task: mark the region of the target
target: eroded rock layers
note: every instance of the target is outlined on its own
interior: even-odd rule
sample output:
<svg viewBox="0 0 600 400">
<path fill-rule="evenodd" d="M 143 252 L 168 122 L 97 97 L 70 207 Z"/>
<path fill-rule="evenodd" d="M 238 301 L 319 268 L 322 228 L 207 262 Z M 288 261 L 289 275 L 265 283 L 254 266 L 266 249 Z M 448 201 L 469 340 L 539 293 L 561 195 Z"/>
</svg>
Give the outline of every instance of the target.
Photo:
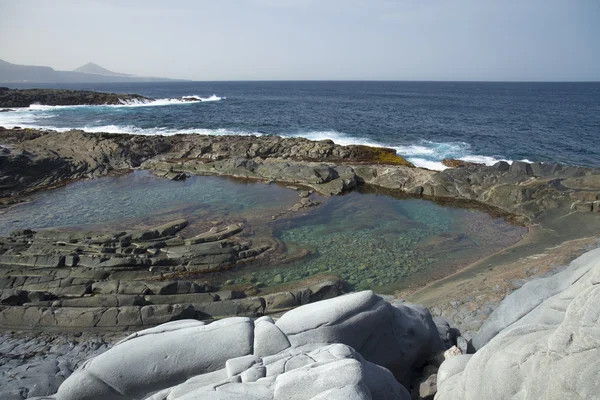
<svg viewBox="0 0 600 400">
<path fill-rule="evenodd" d="M 269 246 L 261 245 L 254 247 L 249 240 L 237 237 L 243 228 L 236 224 L 221 227 L 186 239 L 177 234 L 188 225 L 186 220 L 177 220 L 148 230 L 128 231 L 110 233 L 96 232 L 69 232 L 49 230 L 34 232 L 29 230 L 14 232 L 10 237 L 0 238 L 0 327 L 11 329 L 84 329 L 111 330 L 137 329 L 183 318 L 209 319 L 227 316 L 256 316 L 338 295 L 342 292 L 342 282 L 328 280 L 297 291 L 250 297 L 243 291 L 235 290 L 221 291 L 210 284 L 206 274 L 256 259 L 269 250 Z"/>
<path fill-rule="evenodd" d="M 92 133 L 77 131 L 61 132 L 11 129 L 0 131 L 0 195 L 6 204 L 34 190 L 50 187 L 76 179 L 94 177 L 135 168 L 144 168 L 175 177 L 182 173 L 221 175 L 302 184 L 326 195 L 339 194 L 362 184 L 391 189 L 419 196 L 476 201 L 522 217 L 526 220 L 534 220 L 547 210 L 556 210 L 564 215 L 573 211 L 600 212 L 600 171 L 595 169 L 547 163 L 500 162 L 493 166 L 465 164 L 458 168 L 439 172 L 413 167 L 391 149 L 376 148 L 364 146 L 339 146 L 330 141 L 312 141 L 301 138 L 234 136 L 221 137 L 198 135 L 150 136 Z"/>
</svg>

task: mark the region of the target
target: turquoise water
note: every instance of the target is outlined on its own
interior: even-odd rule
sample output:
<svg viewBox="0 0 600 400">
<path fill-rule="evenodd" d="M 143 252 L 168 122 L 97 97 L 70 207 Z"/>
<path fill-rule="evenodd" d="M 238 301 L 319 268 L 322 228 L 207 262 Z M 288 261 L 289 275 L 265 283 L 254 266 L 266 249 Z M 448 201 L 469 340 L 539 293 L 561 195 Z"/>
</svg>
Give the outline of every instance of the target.
<svg viewBox="0 0 600 400">
<path fill-rule="evenodd" d="M 299 199 L 295 192 L 277 185 L 270 185 L 260 182 L 247 182 L 215 177 L 192 177 L 184 181 L 174 181 L 158 178 L 145 171 L 136 171 L 123 176 L 81 181 L 51 191 L 35 194 L 31 202 L 6 209 L 0 211 L 0 234 L 6 234 L 15 229 L 83 226 L 95 229 L 125 228 L 130 224 L 141 225 L 156 224 L 166 219 L 187 218 L 193 221 L 208 219 L 212 217 L 227 218 L 279 206 L 283 203 L 293 204 Z"/>
<path fill-rule="evenodd" d="M 424 200 L 395 198 L 391 196 L 353 192 L 344 196 L 335 197 L 308 216 L 279 223 L 275 234 L 285 243 L 289 255 L 307 248 L 312 254 L 298 261 L 283 265 L 266 266 L 260 269 L 239 269 L 222 275 L 220 282 L 235 285 L 275 286 L 305 279 L 318 274 L 336 274 L 341 276 L 355 289 L 371 288 L 381 292 L 392 292 L 412 284 L 419 284 L 444 275 L 514 243 L 526 232 L 525 228 L 511 225 L 501 218 L 495 218 L 481 211 L 448 207 Z"/>
<path fill-rule="evenodd" d="M 338 274 L 355 289 L 373 288 L 379 292 L 393 292 L 410 284 L 426 282 L 445 275 L 475 260 L 516 242 L 526 230 L 477 210 L 448 207 L 424 200 L 411 198 L 398 198 L 387 195 L 355 192 L 330 198 L 317 197 L 323 204 L 306 212 L 292 213 L 286 210 L 299 201 L 298 192 L 277 185 L 212 177 L 196 176 L 178 182 L 157 178 L 147 172 L 137 171 L 128 175 L 77 182 L 58 189 L 34 195 L 32 202 L 2 210 L 0 214 L 0 234 L 6 234 L 15 229 L 60 227 L 107 230 L 112 229 L 129 229 L 154 225 L 178 218 L 186 218 L 192 223 L 183 233 L 188 236 L 205 230 L 210 226 L 234 221 L 245 223 L 244 236 L 252 241 L 266 240 L 278 244 L 274 252 L 250 265 L 237 266 L 229 271 L 208 277 L 217 285 L 253 287 L 263 290 L 293 283 L 320 274 Z M 270 216 L 287 211 L 283 217 L 273 220 Z"/>
</svg>

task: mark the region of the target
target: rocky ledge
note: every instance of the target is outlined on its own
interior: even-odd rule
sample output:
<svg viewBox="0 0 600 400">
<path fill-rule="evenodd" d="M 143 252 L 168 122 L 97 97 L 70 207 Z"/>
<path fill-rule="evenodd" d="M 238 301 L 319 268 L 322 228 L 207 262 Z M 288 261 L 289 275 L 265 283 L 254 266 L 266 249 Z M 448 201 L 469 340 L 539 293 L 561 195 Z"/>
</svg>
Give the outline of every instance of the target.
<svg viewBox="0 0 600 400">
<path fill-rule="evenodd" d="M 237 236 L 244 228 L 236 224 L 213 228 L 209 231 L 186 238 L 177 234 L 189 224 L 186 220 L 178 220 L 147 230 L 112 232 L 19 231 L 0 239 L 0 325 L 3 329 L 72 331 L 76 330 L 97 331 L 138 329 L 184 318 L 203 320 L 233 316 L 253 317 L 270 314 L 315 301 L 336 296 L 343 292 L 343 283 L 335 279 L 325 279 L 291 291 L 257 296 L 255 290 L 221 290 L 210 283 L 210 273 L 259 259 L 271 250 L 269 245 L 253 243 L 248 239 Z"/>
<path fill-rule="evenodd" d="M 49 89 L 10 89 L 3 86 L 0 90 L 0 108 L 7 107 L 28 107 L 33 104 L 38 104 L 54 106 L 87 105 L 115 105 L 128 103 L 145 102 L 149 102 L 154 100 L 143 96 L 135 94 L 122 94 L 75 90 Z"/>
<path fill-rule="evenodd" d="M 31 356 L 46 348 L 50 353 L 44 360 L 37 360 L 26 370 L 17 365 L 10 377 L 21 376 L 22 380 L 8 379 L 0 392 L 4 398 L 22 398 L 24 384 L 34 388 L 25 394 L 49 400 L 136 399 L 156 400 L 195 399 L 434 399 L 504 399 L 518 393 L 537 399 L 596 398 L 600 388 L 597 376 L 600 369 L 600 334 L 598 326 L 598 306 L 600 302 L 600 249 L 595 249 L 576 259 L 563 271 L 551 277 L 531 281 L 505 299 L 472 340 L 467 340 L 443 318 L 433 317 L 425 307 L 396 300 L 389 302 L 369 291 L 349 294 L 296 308 L 277 318 L 265 316 L 257 318 L 233 317 L 210 323 L 194 320 L 174 321 L 134 333 L 116 343 L 83 338 L 69 345 L 57 337 L 37 346 L 12 340 L 4 341 L 0 349 L 10 358 L 2 363 L 15 364 L 10 357 Z M 56 354 L 58 348 L 72 355 L 72 363 Z M 82 363 L 81 352 L 95 356 Z"/>
<path fill-rule="evenodd" d="M 439 172 L 413 167 L 391 149 L 362 146 L 339 146 L 329 140 L 315 141 L 299 138 L 236 136 L 219 137 L 200 135 L 148 136 L 96 133 L 77 131 L 61 132 L 0 128 L 0 196 L 5 204 L 13 202 L 32 191 L 66 183 L 72 180 L 99 176 L 139 168 L 153 170 L 166 176 L 184 178 L 186 173 L 220 175 L 300 184 L 326 195 L 336 195 L 363 184 L 430 198 L 474 201 L 521 217 L 526 221 L 535 221 L 548 210 L 556 216 L 573 212 L 600 212 L 600 170 L 552 163 L 500 162 L 493 166 L 467 165 Z"/>
<path fill-rule="evenodd" d="M 443 363 L 438 373 L 437 382 L 438 389 L 437 400 L 499 399 L 521 395 L 534 399 L 597 399 L 600 392 L 600 320 L 600 248 L 585 254 L 572 262 L 567 269 L 550 277 L 531 281 L 507 297 L 493 313 L 474 338 L 473 344 L 477 352 L 472 355 L 461 355 Z"/>
</svg>

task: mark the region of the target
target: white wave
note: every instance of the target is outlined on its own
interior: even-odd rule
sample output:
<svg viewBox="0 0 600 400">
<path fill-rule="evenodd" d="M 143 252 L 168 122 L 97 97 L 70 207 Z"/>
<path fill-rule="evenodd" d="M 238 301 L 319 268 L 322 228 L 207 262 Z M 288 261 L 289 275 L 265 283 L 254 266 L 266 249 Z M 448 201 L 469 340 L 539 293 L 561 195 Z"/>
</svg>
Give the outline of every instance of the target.
<svg viewBox="0 0 600 400">
<path fill-rule="evenodd" d="M 442 171 L 448 168 L 439 161 L 433 161 L 422 158 L 410 157 L 408 157 L 407 160 L 417 167 L 426 168 L 431 170 Z"/>
<path fill-rule="evenodd" d="M 405 146 L 395 146 L 396 151 L 406 156 L 413 155 L 431 155 L 435 154 L 435 150 L 432 148 L 428 148 L 424 146 L 418 145 L 409 145 Z"/>
<path fill-rule="evenodd" d="M 220 97 L 215 94 L 208 97 L 204 97 L 197 95 L 191 95 L 183 96 L 180 98 L 165 98 L 150 100 L 140 100 L 136 99 L 126 100 L 120 100 L 121 104 L 86 105 L 75 105 L 55 106 L 39 104 L 32 104 L 27 108 L 17 109 L 17 112 L 28 111 L 46 111 L 56 109 L 81 108 L 94 107 L 108 107 L 112 108 L 125 107 L 144 107 L 159 106 L 178 105 L 193 104 L 203 102 L 212 102 L 224 100 L 227 98 L 225 97 Z"/>
<path fill-rule="evenodd" d="M 492 165 L 500 161 L 510 161 L 508 160 L 499 159 L 492 157 L 488 156 L 476 155 L 469 155 L 465 156 L 459 157 L 457 159 L 467 162 L 483 164 L 488 165 Z"/>
<path fill-rule="evenodd" d="M 225 97 L 220 97 L 213 94 L 213 95 L 207 98 L 200 97 L 200 100 L 203 102 L 220 101 L 226 99 Z"/>
<path fill-rule="evenodd" d="M 220 97 L 214 94 L 208 97 L 202 97 L 198 95 L 191 95 L 183 96 L 180 98 L 170 98 L 156 99 L 152 101 L 144 101 L 136 100 L 125 102 L 121 105 L 106 105 L 109 107 L 138 107 L 159 106 L 176 105 L 191 104 L 203 102 L 211 102 L 220 101 L 226 99 L 225 97 Z"/>
<path fill-rule="evenodd" d="M 291 133 L 286 133 L 279 135 L 283 137 L 303 137 L 307 139 L 316 141 L 325 140 L 333 140 L 336 144 L 345 145 L 363 145 L 377 147 L 385 147 L 385 145 L 367 140 L 368 139 L 350 136 L 343 133 L 331 130 L 327 130 L 323 131 L 310 131 Z"/>
<path fill-rule="evenodd" d="M 126 126 L 114 125 L 103 125 L 78 128 L 90 132 L 96 132 L 119 133 L 145 135 L 161 135 L 170 136 L 180 134 L 195 134 L 221 136 L 231 135 L 252 136 L 262 136 L 262 133 L 231 129 L 219 128 L 214 129 L 198 128 L 181 129 L 160 127 L 148 128 L 142 128 L 130 125 Z M 63 131 L 70 129 L 60 129 Z"/>
<path fill-rule="evenodd" d="M 42 126 L 21 124 L 20 126 L 24 128 L 50 129 L 59 132 L 63 132 L 75 129 L 80 129 L 87 132 L 98 133 L 116 133 L 140 135 L 159 135 L 170 136 L 180 134 L 195 134 L 221 136 L 231 135 L 252 136 L 262 136 L 262 133 L 230 129 L 219 128 L 215 129 L 196 128 L 182 129 L 158 127 L 150 128 L 142 128 L 131 125 L 110 125 L 92 126 L 70 127 L 60 127 Z M 2 125 L 0 121 L 0 126 Z"/>
<path fill-rule="evenodd" d="M 17 111 L 12 111 L 10 112 L 4 112 L 0 113 L 0 126 L 9 127 L 17 126 L 26 127 L 30 127 L 34 128 L 38 125 L 32 125 L 38 118 L 30 113 L 26 113 Z M 47 118 L 46 114 L 39 114 L 37 117 L 42 118 Z"/>
<path fill-rule="evenodd" d="M 438 142 L 423 140 L 413 144 L 397 145 L 381 143 L 331 130 L 301 132 L 285 133 L 281 137 L 303 137 L 314 141 L 329 139 L 340 145 L 364 145 L 378 147 L 387 147 L 394 148 L 399 155 L 404 157 L 416 166 L 439 171 L 447 169 L 441 162 L 445 157 L 469 162 L 492 165 L 500 161 L 513 162 L 504 158 L 472 154 L 468 143 L 460 142 Z M 51 129 L 58 131 L 66 131 L 72 129 L 80 129 L 90 132 L 125 133 L 127 134 L 156 135 L 194 134 L 223 136 L 228 135 L 263 136 L 261 132 L 222 128 L 209 129 L 205 128 L 191 128 L 183 129 L 159 127 L 145 128 L 129 125 L 72 126 L 67 128 L 51 126 L 45 126 L 35 122 L 39 119 L 48 118 L 52 114 L 37 112 L 25 112 L 16 111 L 0 113 L 0 125 L 5 127 L 20 126 L 26 128 Z M 208 99 L 215 97 L 214 101 L 218 101 L 216 96 L 212 96 Z M 520 160 L 531 164 L 530 160 Z"/>
<path fill-rule="evenodd" d="M 448 168 L 440 162 L 444 159 L 455 159 L 463 161 L 488 165 L 492 165 L 500 161 L 506 161 L 510 163 L 513 161 L 498 157 L 472 154 L 470 144 L 463 142 L 437 142 L 426 140 L 421 140 L 418 144 L 414 144 L 394 147 L 399 155 L 405 156 L 411 162 L 417 166 L 434 170 L 444 170 Z"/>
</svg>

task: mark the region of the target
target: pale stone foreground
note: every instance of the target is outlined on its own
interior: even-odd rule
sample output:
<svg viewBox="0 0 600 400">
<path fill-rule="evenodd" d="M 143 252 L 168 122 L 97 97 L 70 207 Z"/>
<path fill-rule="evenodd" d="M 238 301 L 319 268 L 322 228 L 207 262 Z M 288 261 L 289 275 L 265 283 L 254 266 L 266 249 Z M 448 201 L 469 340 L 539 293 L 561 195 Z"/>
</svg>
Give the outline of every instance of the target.
<svg viewBox="0 0 600 400">
<path fill-rule="evenodd" d="M 428 358 L 445 348 L 428 310 L 421 306 L 400 303 L 393 305 L 368 290 L 304 306 L 286 313 L 275 323 L 269 316 L 255 320 L 241 317 L 229 318 L 206 325 L 201 321 L 187 320 L 172 322 L 132 334 L 108 351 L 88 361 L 61 385 L 55 398 L 60 400 L 111 399 L 332 399 L 410 399 L 409 393 L 398 381 L 408 384 L 415 369 L 422 366 Z"/>
<path fill-rule="evenodd" d="M 567 270 L 550 277 L 531 281 L 505 299 L 481 328 L 474 340 L 475 347 L 480 349 L 473 355 L 463 355 L 449 359 L 441 365 L 438 375 L 436 400 L 503 399 L 600 399 L 600 248 L 583 255 L 571 263 Z"/>
<path fill-rule="evenodd" d="M 389 303 L 368 290 L 306 305 L 286 313 L 276 323 L 270 318 L 228 318 L 207 325 L 200 321 L 188 320 L 172 322 L 132 334 L 106 352 L 86 362 L 62 384 L 53 399 L 61 400 L 140 399 L 154 400 L 203 399 L 411 399 L 406 388 L 428 360 L 436 359 L 447 346 L 440 336 L 444 336 L 441 322 L 436 325 L 425 307 L 403 303 Z M 472 341 L 478 353 L 449 357 L 449 351 L 437 374 L 437 400 L 489 399 L 600 399 L 600 249 L 595 249 L 574 260 L 567 269 L 551 277 L 531 281 L 505 299 Z"/>
</svg>

